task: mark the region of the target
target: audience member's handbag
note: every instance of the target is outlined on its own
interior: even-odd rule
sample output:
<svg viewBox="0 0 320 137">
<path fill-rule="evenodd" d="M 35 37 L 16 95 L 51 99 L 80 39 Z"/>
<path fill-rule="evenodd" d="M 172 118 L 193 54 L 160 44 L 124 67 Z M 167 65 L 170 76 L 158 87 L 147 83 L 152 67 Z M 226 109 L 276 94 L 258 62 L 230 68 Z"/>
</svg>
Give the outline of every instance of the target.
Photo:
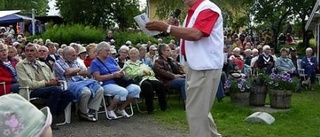
<svg viewBox="0 0 320 137">
<path fill-rule="evenodd" d="M 134 83 L 134 81 L 133 80 L 126 77 L 122 77 L 120 78 L 113 78 L 113 79 L 116 83 L 118 85 L 122 87 L 126 87 L 129 86 L 129 85 Z M 110 70 L 104 63 L 105 62 L 102 62 L 98 57 L 97 59 L 105 66 L 103 67 L 107 67 L 106 68 L 110 74 L 112 74 Z"/>
<path fill-rule="evenodd" d="M 113 79 L 118 85 L 122 87 L 126 87 L 129 86 L 129 85 L 134 83 L 133 80 L 125 77 L 121 77 L 123 78 L 115 78 Z"/>
</svg>

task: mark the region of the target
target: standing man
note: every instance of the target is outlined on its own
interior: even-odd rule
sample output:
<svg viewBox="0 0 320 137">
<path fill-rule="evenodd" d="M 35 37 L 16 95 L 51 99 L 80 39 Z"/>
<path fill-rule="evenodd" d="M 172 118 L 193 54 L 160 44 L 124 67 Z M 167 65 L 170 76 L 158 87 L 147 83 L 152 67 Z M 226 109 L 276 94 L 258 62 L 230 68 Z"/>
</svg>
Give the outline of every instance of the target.
<svg viewBox="0 0 320 137">
<path fill-rule="evenodd" d="M 188 70 L 186 84 L 186 96 L 187 94 L 186 107 L 187 117 L 189 125 L 190 137 L 218 137 L 222 136 L 218 132 L 210 112 L 213 105 L 220 80 L 224 59 L 223 48 L 224 44 L 223 27 L 223 20 L 220 8 L 216 5 L 208 0 L 183 0 L 185 4 L 190 7 L 187 12 L 187 16 L 182 27 L 171 25 L 169 20 L 169 24 L 159 21 L 151 21 L 146 24 L 146 28 L 150 30 L 165 31 L 181 39 L 181 62 L 188 66 Z"/>
</svg>

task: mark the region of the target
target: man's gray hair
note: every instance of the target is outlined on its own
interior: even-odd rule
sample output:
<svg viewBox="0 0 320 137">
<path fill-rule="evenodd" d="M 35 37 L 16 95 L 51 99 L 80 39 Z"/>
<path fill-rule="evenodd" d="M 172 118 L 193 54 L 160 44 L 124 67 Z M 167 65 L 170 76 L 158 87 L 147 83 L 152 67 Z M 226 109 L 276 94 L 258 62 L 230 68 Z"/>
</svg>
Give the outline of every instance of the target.
<svg viewBox="0 0 320 137">
<path fill-rule="evenodd" d="M 32 43 L 28 43 L 25 47 L 30 47 L 37 51 L 38 47 L 37 48 L 36 44 Z"/>
<path fill-rule="evenodd" d="M 49 51 L 47 47 L 45 46 L 41 46 L 37 49 L 39 50 L 43 49 L 44 50 L 47 52 Z"/>
<path fill-rule="evenodd" d="M 110 49 L 110 44 L 104 41 L 102 42 L 101 42 L 98 44 L 96 49 L 97 55 L 103 50 L 108 49 Z"/>
<path fill-rule="evenodd" d="M 76 50 L 72 47 L 70 46 L 68 46 L 64 48 L 62 52 L 63 55 L 69 54 L 72 50 Z"/>
</svg>

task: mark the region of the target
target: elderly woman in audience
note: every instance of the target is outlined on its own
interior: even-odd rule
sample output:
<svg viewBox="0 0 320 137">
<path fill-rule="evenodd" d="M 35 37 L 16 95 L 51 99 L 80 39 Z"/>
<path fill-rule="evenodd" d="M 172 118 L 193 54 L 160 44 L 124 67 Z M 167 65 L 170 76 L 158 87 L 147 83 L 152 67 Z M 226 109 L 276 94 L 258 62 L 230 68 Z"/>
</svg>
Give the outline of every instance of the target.
<svg viewBox="0 0 320 137">
<path fill-rule="evenodd" d="M 12 59 L 10 60 L 14 60 L 18 62 L 21 60 L 19 56 L 16 48 L 12 46 L 8 46 L 8 53 L 9 55 L 8 56 Z"/>
<path fill-rule="evenodd" d="M 20 54 L 22 53 L 23 49 L 23 45 L 22 44 L 18 42 L 15 42 L 11 45 L 17 49 L 17 53 Z"/>
<path fill-rule="evenodd" d="M 250 64 L 250 65 L 252 68 L 256 68 L 258 66 L 256 65 L 255 65 L 257 60 L 258 60 L 259 55 L 259 51 L 255 48 L 253 49 L 252 50 L 252 58 Z"/>
<path fill-rule="evenodd" d="M 85 59 L 84 62 L 86 67 L 89 67 L 92 61 L 96 56 L 97 54 L 96 53 L 96 49 L 97 45 L 94 43 L 92 43 L 88 45 L 87 46 L 86 48 L 88 55 Z"/>
<path fill-rule="evenodd" d="M 267 74 L 271 74 L 274 67 L 274 62 L 275 62 L 273 57 L 272 57 L 270 53 L 271 51 L 270 52 L 270 47 L 269 45 L 265 45 L 264 47 L 263 45 L 263 51 L 259 56 L 257 62 L 257 67 L 260 69 L 264 69 Z"/>
<path fill-rule="evenodd" d="M 251 49 L 246 49 L 244 52 L 244 64 L 243 73 L 247 75 L 251 74 L 252 70 L 250 64 L 251 66 L 252 53 Z"/>
<path fill-rule="evenodd" d="M 56 48 L 53 42 L 47 42 L 45 46 L 47 47 L 49 51 L 48 54 L 49 54 L 47 58 L 47 60 L 52 60 L 50 61 L 54 62 L 60 59 L 58 55 L 56 53 Z"/>
<path fill-rule="evenodd" d="M 110 56 L 110 45 L 106 42 L 103 42 L 99 43 L 96 50 L 97 52 L 97 56 L 92 62 L 90 66 L 90 69 L 93 76 L 96 80 L 101 81 L 104 83 L 102 85 L 105 91 L 105 94 L 109 94 L 113 96 L 115 96 L 114 97 L 111 102 L 107 109 L 108 109 L 107 112 L 110 118 L 115 118 L 119 117 L 115 114 L 115 108 L 120 102 L 124 102 L 118 107 L 118 113 L 125 117 L 129 117 L 125 110 L 126 106 L 128 105 L 136 99 L 140 97 L 139 96 L 141 90 L 139 86 L 135 84 L 131 84 L 126 87 L 122 87 L 117 84 L 114 79 L 124 77 L 124 72 L 120 68 L 114 58 Z"/>
<path fill-rule="evenodd" d="M 281 55 L 275 62 L 275 68 L 276 68 L 278 72 L 282 73 L 285 72 L 291 74 L 291 76 L 295 75 L 296 73 L 296 69 L 292 61 L 288 56 L 289 51 L 287 50 L 289 49 L 283 48 L 280 51 Z"/>
<path fill-rule="evenodd" d="M 165 111 L 167 107 L 166 98 L 166 93 L 165 88 L 162 82 L 161 82 L 155 78 L 154 73 L 150 67 L 138 60 L 139 56 L 139 52 L 137 48 L 134 48 L 130 49 L 129 54 L 130 60 L 129 60 L 125 63 L 125 67 L 124 71 L 126 75 L 127 76 L 135 80 L 135 82 L 140 84 L 141 90 L 144 97 L 148 113 L 150 114 L 153 113 L 153 106 L 154 90 L 158 96 L 159 106 L 160 104 L 160 110 Z"/>
<path fill-rule="evenodd" d="M 38 57 L 39 61 L 44 62 L 52 71 L 53 69 L 53 63 L 55 63 L 51 60 L 47 60 L 48 52 L 49 51 L 47 47 L 44 46 L 40 46 L 38 49 Z"/>
<path fill-rule="evenodd" d="M 147 52 L 147 47 L 145 46 L 143 46 L 139 48 L 139 60 L 143 63 L 149 66 L 150 67 L 154 66 L 153 65 L 153 64 L 150 58 L 146 56 Z"/>
<path fill-rule="evenodd" d="M 87 51 L 85 47 L 81 46 L 79 51 L 79 55 L 78 55 L 80 59 L 84 62 L 85 58 L 86 60 L 87 55 Z"/>
<path fill-rule="evenodd" d="M 123 47 L 122 45 L 118 51 L 119 53 L 119 57 L 118 57 L 115 59 L 118 64 L 120 67 L 121 68 L 123 68 L 124 65 L 127 60 L 129 59 L 128 56 L 129 47 L 125 45 L 123 45 Z"/>
<path fill-rule="evenodd" d="M 312 48 L 308 48 L 304 51 L 306 52 L 306 56 L 303 58 L 302 58 L 301 62 L 301 66 L 305 71 L 306 76 L 307 74 L 307 80 L 306 80 L 301 83 L 306 84 L 311 84 L 312 91 L 313 90 L 314 90 L 316 75 L 316 71 L 318 64 L 317 66 L 317 61 L 316 57 L 313 56 L 313 52 Z"/>
<path fill-rule="evenodd" d="M 184 103 L 186 98 L 185 87 L 185 74 L 182 68 L 176 61 L 171 58 L 170 57 L 170 47 L 167 45 L 159 45 L 158 54 L 159 52 L 159 57 L 155 62 L 153 69 L 155 73 L 157 78 L 164 83 L 164 84 L 167 88 L 168 89 L 172 89 L 179 90 L 180 92 L 180 97 Z"/>
<path fill-rule="evenodd" d="M 233 49 L 233 53 L 229 58 L 230 62 L 234 65 L 234 68 L 232 69 L 240 71 L 244 68 L 244 62 L 243 57 L 244 56 L 240 55 L 241 51 L 241 49 L 237 47 Z"/>
<path fill-rule="evenodd" d="M 5 88 L 3 87 L 4 85 L 2 84 L 0 84 L 0 96 L 5 94 L 9 94 L 10 92 L 17 93 L 19 92 L 19 85 L 17 81 L 18 79 L 17 74 L 15 68 L 17 61 L 15 60 L 11 60 L 9 56 L 8 55 L 8 47 L 6 44 L 0 43 L 0 70 L 1 74 L 0 78 L 0 82 L 5 82 Z"/>
</svg>

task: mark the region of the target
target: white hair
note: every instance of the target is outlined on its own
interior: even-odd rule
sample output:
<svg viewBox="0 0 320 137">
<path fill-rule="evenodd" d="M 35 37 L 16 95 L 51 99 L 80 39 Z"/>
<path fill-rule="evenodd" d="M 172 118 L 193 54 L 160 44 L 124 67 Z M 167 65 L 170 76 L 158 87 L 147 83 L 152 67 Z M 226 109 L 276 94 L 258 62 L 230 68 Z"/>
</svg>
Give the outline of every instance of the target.
<svg viewBox="0 0 320 137">
<path fill-rule="evenodd" d="M 252 52 L 252 50 L 251 49 L 247 49 L 243 52 L 247 53 L 248 52 Z"/>
<path fill-rule="evenodd" d="M 38 49 L 38 50 L 43 49 L 47 52 L 49 51 L 47 47 L 45 46 L 40 46 Z"/>
<path fill-rule="evenodd" d="M 104 42 L 100 42 L 97 46 L 96 51 L 98 55 L 102 50 L 109 49 L 110 49 L 110 44 L 108 42 L 102 41 Z"/>
<path fill-rule="evenodd" d="M 239 47 L 235 47 L 233 50 L 235 53 L 235 51 L 239 51 L 240 53 L 241 49 Z"/>
<path fill-rule="evenodd" d="M 264 45 L 263 47 L 263 51 L 268 50 L 266 49 L 270 49 L 270 46 L 268 45 Z"/>
<path fill-rule="evenodd" d="M 259 51 L 255 48 L 251 51 L 254 53 L 258 53 Z"/>
<path fill-rule="evenodd" d="M 126 50 L 128 52 L 129 51 L 129 47 L 125 45 L 123 45 L 119 48 L 118 52 L 120 53 L 122 50 Z"/>
<path fill-rule="evenodd" d="M 308 47 L 305 51 L 313 51 L 312 48 Z"/>
</svg>

